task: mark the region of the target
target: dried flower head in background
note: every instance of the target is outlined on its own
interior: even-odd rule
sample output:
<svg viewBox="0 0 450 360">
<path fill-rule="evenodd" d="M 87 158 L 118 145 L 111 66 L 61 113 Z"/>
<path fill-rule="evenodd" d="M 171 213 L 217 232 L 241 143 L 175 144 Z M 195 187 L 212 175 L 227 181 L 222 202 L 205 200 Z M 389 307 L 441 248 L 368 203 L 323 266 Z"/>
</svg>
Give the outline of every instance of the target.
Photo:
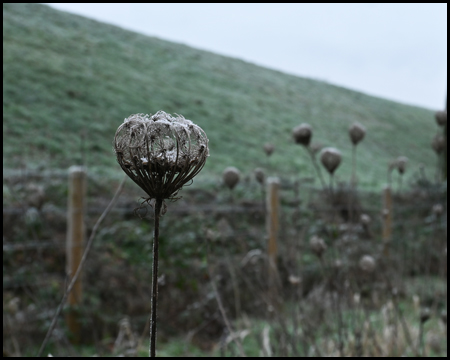
<svg viewBox="0 0 450 360">
<path fill-rule="evenodd" d="M 113 145 L 117 160 L 124 172 L 139 186 L 146 192 L 150 199 L 173 199 L 181 188 L 201 171 L 209 154 L 208 139 L 205 133 L 199 126 L 179 115 L 175 117 L 162 111 L 158 111 L 155 115 L 135 114 L 125 119 L 116 132 Z"/>
<path fill-rule="evenodd" d="M 264 170 L 260 168 L 256 168 L 254 171 L 254 174 L 257 181 L 262 185 L 264 182 L 265 175 Z"/>
<path fill-rule="evenodd" d="M 310 247 L 313 252 L 320 258 L 327 248 L 327 246 L 323 239 L 315 235 L 310 239 Z"/>
<path fill-rule="evenodd" d="M 308 124 L 304 123 L 300 125 L 294 128 L 293 127 L 292 134 L 294 139 L 297 144 L 300 144 L 306 147 L 309 145 L 312 137 L 312 127 Z"/>
<path fill-rule="evenodd" d="M 350 138 L 354 146 L 355 145 L 356 145 L 364 138 L 366 131 L 365 127 L 359 123 L 356 122 L 350 126 L 349 131 Z"/>
<path fill-rule="evenodd" d="M 404 156 L 401 156 L 396 159 L 396 165 L 397 169 L 400 174 L 404 174 L 405 170 L 406 170 L 406 166 L 409 160 L 408 158 Z"/>
<path fill-rule="evenodd" d="M 441 134 L 437 134 L 433 139 L 431 144 L 434 151 L 439 155 L 445 150 L 445 139 L 443 135 Z"/>
<path fill-rule="evenodd" d="M 327 170 L 332 175 L 339 165 L 340 165 L 342 157 L 341 152 L 335 148 L 331 147 L 329 147 L 322 150 L 320 155 L 320 159 L 323 165 Z"/>
<path fill-rule="evenodd" d="M 264 144 L 263 148 L 267 156 L 270 156 L 273 152 L 275 148 L 273 144 L 269 143 L 265 143 L 267 144 Z"/>
<path fill-rule="evenodd" d="M 364 271 L 370 273 L 374 271 L 376 265 L 375 260 L 372 256 L 368 255 L 365 255 L 360 259 L 359 264 L 360 268 Z"/>
<path fill-rule="evenodd" d="M 447 111 L 445 110 L 443 111 L 437 111 L 435 114 L 435 118 L 438 125 L 442 127 L 446 125 L 447 123 Z"/>
<path fill-rule="evenodd" d="M 226 186 L 232 190 L 236 185 L 239 181 L 240 177 L 240 173 L 238 169 L 234 167 L 228 167 L 224 170 L 223 175 L 223 180 Z"/>
</svg>

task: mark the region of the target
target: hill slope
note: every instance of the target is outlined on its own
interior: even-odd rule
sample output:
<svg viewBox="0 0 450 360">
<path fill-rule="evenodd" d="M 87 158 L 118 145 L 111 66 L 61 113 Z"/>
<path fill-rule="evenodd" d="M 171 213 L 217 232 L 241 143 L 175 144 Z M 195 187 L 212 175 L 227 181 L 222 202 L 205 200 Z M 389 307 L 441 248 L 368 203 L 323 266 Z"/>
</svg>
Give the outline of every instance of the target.
<svg viewBox="0 0 450 360">
<path fill-rule="evenodd" d="M 369 130 L 358 150 L 358 164 L 361 181 L 366 186 L 379 186 L 385 179 L 386 165 L 392 158 L 402 155 L 410 157 L 412 169 L 422 162 L 434 167 L 435 159 L 429 144 L 436 130 L 432 111 L 396 103 L 321 82 L 289 75 L 241 61 L 143 35 L 36 4 L 3 4 L 3 162 L 5 168 L 17 167 L 24 162 L 29 165 L 44 163 L 48 166 L 64 168 L 82 161 L 83 156 L 90 169 L 120 172 L 111 149 L 111 142 L 116 129 L 123 119 L 134 113 L 153 113 L 159 110 L 180 114 L 200 125 L 209 136 L 211 156 L 199 177 L 203 178 L 220 175 L 225 166 L 234 165 L 249 174 L 256 166 L 266 166 L 267 162 L 262 147 L 265 142 L 272 142 L 277 147 L 270 160 L 270 166 L 279 173 L 311 176 L 313 170 L 305 151 L 291 141 L 291 128 L 303 122 L 309 122 L 314 130 L 313 142 L 342 149 L 345 161 L 335 175 L 348 180 L 351 166 L 351 148 L 347 132 L 348 126 L 357 120 Z"/>
</svg>

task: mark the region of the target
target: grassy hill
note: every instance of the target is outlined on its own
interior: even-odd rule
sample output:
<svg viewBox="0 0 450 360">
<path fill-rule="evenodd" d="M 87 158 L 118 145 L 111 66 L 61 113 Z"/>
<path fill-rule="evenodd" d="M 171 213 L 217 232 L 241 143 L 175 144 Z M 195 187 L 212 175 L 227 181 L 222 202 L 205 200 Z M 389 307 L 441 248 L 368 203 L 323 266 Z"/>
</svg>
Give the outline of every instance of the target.
<svg viewBox="0 0 450 360">
<path fill-rule="evenodd" d="M 313 170 L 305 150 L 291 141 L 291 128 L 306 121 L 314 128 L 313 142 L 338 147 L 343 153 L 345 159 L 335 175 L 344 180 L 350 179 L 351 147 L 347 132 L 349 125 L 357 120 L 369 130 L 358 150 L 359 178 L 365 187 L 377 187 L 384 183 L 387 163 L 393 158 L 403 154 L 410 159 L 410 174 L 421 163 L 426 164 L 430 173 L 434 172 L 435 156 L 430 147 L 430 141 L 436 130 L 432 111 L 374 97 L 323 82 L 289 75 L 245 62 L 133 32 L 37 4 L 3 4 L 3 168 L 16 168 L 25 164 L 31 167 L 41 164 L 48 167 L 65 168 L 84 160 L 91 170 L 113 175 L 121 172 L 112 151 L 111 144 L 116 129 L 126 116 L 136 113 L 154 113 L 159 110 L 181 114 L 203 127 L 210 140 L 210 158 L 198 178 L 200 182 L 219 176 L 226 166 L 234 165 L 247 175 L 257 166 L 268 166 L 262 147 L 265 142 L 272 142 L 277 147 L 270 160 L 272 171 L 289 175 L 312 176 Z"/>
</svg>

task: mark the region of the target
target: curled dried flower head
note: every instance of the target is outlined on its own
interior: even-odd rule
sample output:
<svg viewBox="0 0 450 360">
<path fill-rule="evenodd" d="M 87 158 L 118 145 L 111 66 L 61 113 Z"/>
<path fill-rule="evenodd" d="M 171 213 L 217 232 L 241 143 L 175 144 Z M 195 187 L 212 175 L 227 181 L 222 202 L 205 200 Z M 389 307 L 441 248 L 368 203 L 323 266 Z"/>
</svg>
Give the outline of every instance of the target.
<svg viewBox="0 0 450 360">
<path fill-rule="evenodd" d="M 223 180 L 226 186 L 230 188 L 231 189 L 233 189 L 239 181 L 240 177 L 240 173 L 238 169 L 234 167 L 228 167 L 224 170 L 223 175 Z"/>
<path fill-rule="evenodd" d="M 406 168 L 406 166 L 409 160 L 408 158 L 404 156 L 401 156 L 396 159 L 396 166 L 399 173 L 402 174 L 405 172 Z"/>
<path fill-rule="evenodd" d="M 365 255 L 360 259 L 359 264 L 360 268 L 364 271 L 370 273 L 374 271 L 375 269 L 376 264 L 374 259 L 372 256 L 368 255 Z"/>
<path fill-rule="evenodd" d="M 443 135 L 441 134 L 437 134 L 433 139 L 431 144 L 433 149 L 438 155 L 442 153 L 445 149 L 445 139 Z"/>
<path fill-rule="evenodd" d="M 267 144 L 264 144 L 263 148 L 267 156 L 270 156 L 273 152 L 275 148 L 275 146 L 274 145 L 270 143 L 265 143 Z"/>
<path fill-rule="evenodd" d="M 435 114 L 435 118 L 438 125 L 443 127 L 444 126 L 446 125 L 447 121 L 447 111 L 445 110 L 443 111 L 437 111 Z"/>
<path fill-rule="evenodd" d="M 327 246 L 323 239 L 315 235 L 310 239 L 310 246 L 312 251 L 320 258 L 327 248 Z"/>
<path fill-rule="evenodd" d="M 254 171 L 254 174 L 257 181 L 262 185 L 264 182 L 265 175 L 264 170 L 260 168 L 256 168 Z"/>
<path fill-rule="evenodd" d="M 350 126 L 349 131 L 350 138 L 353 144 L 356 145 L 364 138 L 366 131 L 365 127 L 359 123 L 356 122 Z"/>
<path fill-rule="evenodd" d="M 118 163 L 126 174 L 148 194 L 149 199 L 174 199 L 179 190 L 201 171 L 209 154 L 208 139 L 205 133 L 199 126 L 179 115 L 175 117 L 162 111 L 158 111 L 155 115 L 137 114 L 129 116 L 118 128 L 115 135 L 113 144 Z"/>
<path fill-rule="evenodd" d="M 312 127 L 308 124 L 304 123 L 300 125 L 294 128 L 293 127 L 292 134 L 294 139 L 297 144 L 300 144 L 304 146 L 308 146 L 310 143 L 312 136 Z"/>
<path fill-rule="evenodd" d="M 341 152 L 335 148 L 331 147 L 329 147 L 322 150 L 320 155 L 320 159 L 323 165 L 327 170 L 332 175 L 339 165 L 340 165 L 342 157 Z"/>
</svg>

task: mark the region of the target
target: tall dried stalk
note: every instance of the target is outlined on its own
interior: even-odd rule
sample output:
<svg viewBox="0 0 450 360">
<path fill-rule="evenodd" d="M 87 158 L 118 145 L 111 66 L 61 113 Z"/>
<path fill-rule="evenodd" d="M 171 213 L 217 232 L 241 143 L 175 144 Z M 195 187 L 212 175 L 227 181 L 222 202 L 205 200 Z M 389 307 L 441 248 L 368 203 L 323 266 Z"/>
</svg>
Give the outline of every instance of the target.
<svg viewBox="0 0 450 360">
<path fill-rule="evenodd" d="M 164 214 L 167 208 L 165 199 L 175 200 L 180 189 L 201 171 L 209 155 L 208 140 L 203 130 L 192 122 L 179 115 L 175 117 L 162 111 L 160 111 L 153 115 L 136 114 L 129 117 L 119 127 L 116 132 L 113 145 L 117 160 L 123 171 L 139 186 L 147 193 L 148 197 L 142 201 L 154 206 L 154 228 L 153 251 L 151 309 L 150 330 L 150 344 L 149 353 L 152 358 L 156 355 L 157 309 L 158 288 L 159 228 L 160 216 Z"/>
</svg>

